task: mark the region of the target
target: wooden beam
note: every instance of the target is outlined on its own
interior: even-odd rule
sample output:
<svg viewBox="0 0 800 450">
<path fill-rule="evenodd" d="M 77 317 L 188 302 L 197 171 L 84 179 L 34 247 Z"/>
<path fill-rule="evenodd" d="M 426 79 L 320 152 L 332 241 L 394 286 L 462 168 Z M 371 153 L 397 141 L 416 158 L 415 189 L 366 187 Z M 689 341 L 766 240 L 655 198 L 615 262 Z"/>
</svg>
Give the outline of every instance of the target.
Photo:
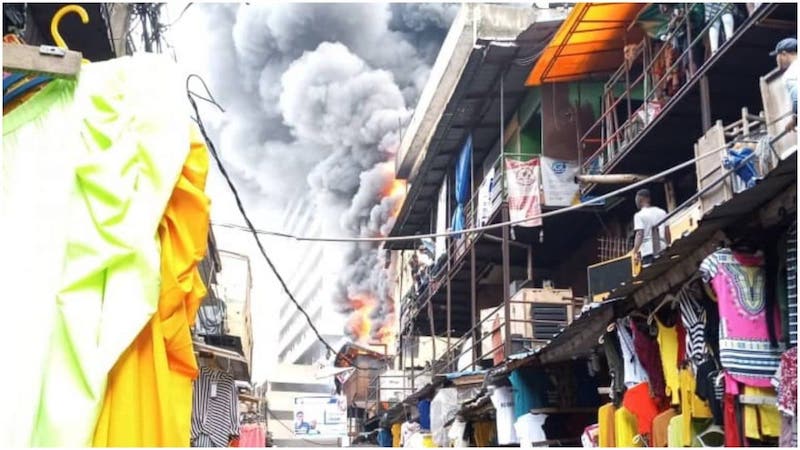
<svg viewBox="0 0 800 450">
<path fill-rule="evenodd" d="M 82 53 L 49 46 L 43 46 L 39 47 L 26 45 L 3 43 L 3 69 L 11 71 L 41 74 L 62 78 L 75 78 L 80 71 L 82 57 Z"/>
<path fill-rule="evenodd" d="M 787 215 L 792 215 L 796 214 L 797 206 L 797 188 L 796 184 L 791 184 L 788 188 L 777 197 L 772 200 L 759 211 L 759 215 L 760 223 L 763 228 L 767 228 L 780 222 Z"/>
</svg>

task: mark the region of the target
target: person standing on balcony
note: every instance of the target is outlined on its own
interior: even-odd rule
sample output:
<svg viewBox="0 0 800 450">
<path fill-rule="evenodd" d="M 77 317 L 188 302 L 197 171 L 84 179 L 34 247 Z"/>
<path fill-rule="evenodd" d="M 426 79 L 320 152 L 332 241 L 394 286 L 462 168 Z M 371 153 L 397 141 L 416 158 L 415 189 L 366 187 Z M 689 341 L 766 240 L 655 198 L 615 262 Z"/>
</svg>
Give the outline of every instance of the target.
<svg viewBox="0 0 800 450">
<path fill-rule="evenodd" d="M 782 70 L 784 70 L 783 81 L 790 99 L 792 106 L 792 119 L 786 126 L 785 131 L 789 132 L 795 129 L 797 125 L 797 113 L 798 101 L 797 92 L 798 74 L 797 51 L 797 39 L 793 38 L 787 38 L 780 41 L 769 55 L 775 57 L 778 67 Z"/>
<path fill-rule="evenodd" d="M 653 228 L 662 221 L 666 216 L 666 212 L 662 209 L 655 206 L 651 206 L 651 197 L 650 192 L 646 189 L 642 189 L 637 192 L 635 199 L 639 211 L 634 216 L 634 225 L 635 235 L 633 251 L 633 256 L 635 260 L 641 263 L 644 268 L 652 263 L 654 255 L 654 245 Z M 662 224 L 657 231 L 660 249 L 665 248 L 667 243 L 666 229 Z"/>
</svg>

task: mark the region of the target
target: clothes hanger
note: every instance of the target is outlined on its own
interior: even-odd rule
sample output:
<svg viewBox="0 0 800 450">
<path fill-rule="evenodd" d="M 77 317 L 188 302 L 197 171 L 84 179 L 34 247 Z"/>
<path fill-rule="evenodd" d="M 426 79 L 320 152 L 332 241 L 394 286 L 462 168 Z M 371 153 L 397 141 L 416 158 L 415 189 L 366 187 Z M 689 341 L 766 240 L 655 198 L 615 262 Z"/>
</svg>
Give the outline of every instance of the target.
<svg viewBox="0 0 800 450">
<path fill-rule="evenodd" d="M 60 22 L 65 15 L 72 13 L 78 14 L 84 24 L 89 23 L 89 15 L 83 7 L 76 5 L 68 5 L 59 9 L 52 18 L 50 30 L 53 39 L 57 47 L 45 46 L 38 47 L 38 54 L 35 47 L 22 45 L 17 38 L 17 43 L 4 43 L 4 52 L 3 65 L 4 69 L 16 69 L 23 72 L 4 79 L 3 105 L 5 106 L 22 95 L 51 80 L 53 75 L 77 75 L 81 65 L 75 66 L 75 61 L 80 60 L 80 64 L 85 64 L 89 62 L 76 52 L 70 52 L 66 43 L 59 31 Z M 13 85 L 22 80 L 27 72 L 42 73 L 17 86 Z M 42 59 L 42 55 L 62 56 L 64 60 L 52 59 Z M 59 63 L 68 63 L 67 67 L 59 67 Z M 10 61 L 6 62 L 10 51 Z"/>
<path fill-rule="evenodd" d="M 663 307 L 668 304 L 673 304 L 677 302 L 677 298 L 671 294 L 666 294 L 664 298 L 650 313 L 647 317 L 647 321 L 648 325 L 652 325 L 654 321 L 656 313 Z"/>
<path fill-rule="evenodd" d="M 701 433 L 696 436 L 698 440 L 703 447 L 724 447 L 724 431 L 719 425 L 712 423 L 708 428 Z M 704 439 L 709 436 L 714 434 L 723 436 L 722 445 L 709 445 Z"/>
</svg>

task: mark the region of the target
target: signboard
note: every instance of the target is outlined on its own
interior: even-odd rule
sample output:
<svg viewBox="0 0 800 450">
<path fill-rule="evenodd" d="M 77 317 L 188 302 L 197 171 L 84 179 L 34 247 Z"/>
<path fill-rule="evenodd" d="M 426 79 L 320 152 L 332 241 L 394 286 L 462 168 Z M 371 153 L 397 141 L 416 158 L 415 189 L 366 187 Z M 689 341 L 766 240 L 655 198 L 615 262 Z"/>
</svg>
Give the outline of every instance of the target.
<svg viewBox="0 0 800 450">
<path fill-rule="evenodd" d="M 542 180 L 544 195 L 544 204 L 548 206 L 569 206 L 579 201 L 579 186 L 575 181 L 575 177 L 579 172 L 579 164 L 575 161 L 568 161 L 542 156 L 541 161 Z"/>
<path fill-rule="evenodd" d="M 347 404 L 344 396 L 310 396 L 308 397 L 296 397 L 294 407 L 294 435 L 299 436 L 339 437 L 347 435 Z"/>
<path fill-rule="evenodd" d="M 539 159 L 535 158 L 525 162 L 508 159 L 505 160 L 508 191 L 509 217 L 512 222 L 530 217 L 541 215 L 540 192 L 541 187 L 539 169 Z M 516 226 L 531 227 L 543 225 L 540 217 L 515 224 Z"/>
</svg>

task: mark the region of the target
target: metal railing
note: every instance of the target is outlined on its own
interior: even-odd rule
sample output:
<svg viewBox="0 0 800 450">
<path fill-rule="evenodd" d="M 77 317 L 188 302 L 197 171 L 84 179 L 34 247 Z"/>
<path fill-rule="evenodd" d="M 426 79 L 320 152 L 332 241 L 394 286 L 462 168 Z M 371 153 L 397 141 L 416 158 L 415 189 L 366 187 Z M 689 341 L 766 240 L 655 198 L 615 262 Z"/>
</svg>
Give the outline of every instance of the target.
<svg viewBox="0 0 800 450">
<path fill-rule="evenodd" d="M 651 37 L 646 37 L 636 45 L 632 54 L 611 77 L 604 87 L 603 112 L 601 116 L 584 134 L 580 139 L 580 147 L 585 150 L 599 144 L 590 157 L 582 163 L 582 172 L 588 174 L 604 173 L 607 166 L 617 161 L 631 143 L 648 129 L 660 112 L 676 98 L 680 98 L 689 83 L 708 59 L 696 62 L 694 57 L 700 48 L 705 49 L 703 40 L 715 22 L 719 21 L 725 12 L 723 8 L 698 31 L 692 28 L 690 11 L 699 4 L 685 4 L 683 16 L 668 35 L 667 41 L 678 39 L 687 44 L 680 54 L 676 55 L 671 65 L 663 68 L 663 74 L 659 80 L 654 82 L 652 73 L 658 64 L 662 64 L 667 51 L 672 51 L 674 47 L 664 44 L 653 56 L 649 44 Z M 681 69 L 688 59 L 687 70 L 680 87 L 668 97 L 665 93 L 666 82 L 673 79 L 673 74 Z M 634 80 L 630 79 L 630 69 L 641 56 L 642 72 Z M 618 107 L 623 101 L 625 105 L 627 116 L 621 125 L 617 116 Z M 720 46 L 719 51 L 732 40 L 732 36 L 727 36 L 724 44 Z M 642 92 L 642 100 L 633 97 L 640 88 Z M 641 101 L 642 105 L 634 110 L 633 101 Z M 615 95 L 621 85 L 624 89 L 621 95 Z M 682 37 L 676 38 L 677 31 L 683 31 Z"/>
<path fill-rule="evenodd" d="M 368 386 L 367 398 L 365 408 L 369 417 L 373 417 L 378 416 L 400 403 L 413 393 L 413 388 L 407 383 L 408 377 L 404 375 L 390 375 L 382 374 L 374 376 L 370 380 Z M 396 385 L 399 380 L 399 386 Z M 394 383 L 389 382 L 394 381 Z"/>
</svg>

